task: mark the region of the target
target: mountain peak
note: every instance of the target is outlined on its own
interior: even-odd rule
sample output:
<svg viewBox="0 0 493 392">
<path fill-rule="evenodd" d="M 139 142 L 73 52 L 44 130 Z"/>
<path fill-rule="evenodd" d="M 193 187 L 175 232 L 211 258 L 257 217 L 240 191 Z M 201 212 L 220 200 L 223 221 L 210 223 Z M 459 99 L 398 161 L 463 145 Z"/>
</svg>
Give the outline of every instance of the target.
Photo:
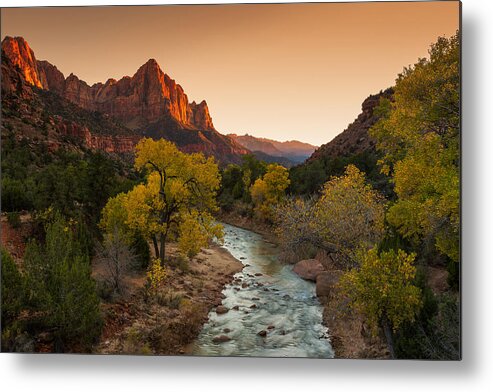
<svg viewBox="0 0 493 392">
<path fill-rule="evenodd" d="M 240 144 L 252 151 L 257 152 L 261 152 L 272 157 L 283 157 L 295 162 L 302 162 L 312 154 L 316 148 L 316 146 L 294 140 L 290 141 L 282 142 L 275 140 L 264 138 L 255 137 L 246 133 L 245 135 L 229 134 L 228 136 L 230 137 Z"/>
<path fill-rule="evenodd" d="M 29 46 L 26 40 L 22 37 L 14 37 L 6 36 L 2 42 L 2 52 L 5 57 L 8 58 L 13 65 L 19 68 L 20 72 L 28 84 L 35 86 L 39 88 L 43 88 L 43 86 L 39 76 L 36 59 L 32 50 Z"/>
<path fill-rule="evenodd" d="M 145 63 L 151 65 L 159 66 L 159 65 L 156 59 L 152 58 L 151 58 Z"/>
<path fill-rule="evenodd" d="M 163 72 L 162 71 L 157 61 L 153 58 L 151 58 L 142 65 L 139 69 L 139 71 L 142 70 L 157 70 L 161 72 Z"/>
<path fill-rule="evenodd" d="M 195 126 L 199 128 L 208 129 L 215 129 L 210 114 L 208 106 L 205 100 L 202 100 L 198 105 L 194 100 L 190 105 L 192 113 L 192 121 Z"/>
<path fill-rule="evenodd" d="M 150 58 L 141 66 L 132 77 L 124 77 L 118 81 L 111 78 L 104 83 L 100 82 L 90 86 L 71 72 L 67 78 L 53 65 L 46 61 L 37 61 L 33 52 L 23 37 L 5 37 L 2 43 L 2 51 L 5 57 L 9 59 L 16 73 L 25 80 L 26 84 L 53 91 L 63 97 L 85 109 L 101 111 L 117 118 L 132 128 L 140 128 L 154 124 L 164 118 L 168 118 L 171 122 L 167 123 L 182 129 L 214 130 L 207 103 L 203 100 L 199 104 L 189 103 L 188 98 L 182 87 L 169 76 L 162 71 L 156 59 Z"/>
</svg>

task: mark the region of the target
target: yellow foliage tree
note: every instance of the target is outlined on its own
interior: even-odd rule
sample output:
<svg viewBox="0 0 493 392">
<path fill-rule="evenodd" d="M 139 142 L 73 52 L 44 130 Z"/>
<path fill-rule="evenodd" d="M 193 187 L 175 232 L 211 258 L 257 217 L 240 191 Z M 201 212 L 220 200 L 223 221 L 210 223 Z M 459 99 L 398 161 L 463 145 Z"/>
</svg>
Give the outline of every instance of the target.
<svg viewBox="0 0 493 392">
<path fill-rule="evenodd" d="M 262 178 L 257 179 L 250 189 L 252 200 L 255 206 L 256 213 L 265 220 L 272 220 L 273 216 L 274 207 L 280 203 L 285 196 L 285 192 L 290 183 L 288 170 L 283 166 L 276 164 L 271 164 L 267 166 L 267 171 Z"/>
<path fill-rule="evenodd" d="M 326 242 L 331 244 L 348 259 L 354 259 L 354 252 L 361 247 L 367 248 L 371 247 L 382 239 L 384 232 L 384 198 L 366 182 L 365 174 L 353 165 L 348 165 L 343 176 L 333 178 L 324 185 L 320 199 L 316 202 L 315 215 L 312 224 L 319 237 L 324 238 Z"/>
<path fill-rule="evenodd" d="M 323 187 L 320 198 L 315 200 L 292 199 L 277 209 L 276 214 L 277 231 L 281 239 L 285 251 L 295 253 L 305 250 L 307 244 L 339 256 L 339 260 L 349 266 L 356 265 L 355 252 L 362 248 L 368 249 L 380 241 L 384 233 L 384 211 L 385 206 L 383 197 L 366 182 L 364 173 L 353 165 L 348 165 L 343 176 L 331 178 Z"/>
<path fill-rule="evenodd" d="M 369 251 L 362 251 L 358 253 L 359 267 L 346 272 L 341 278 L 339 285 L 350 300 L 350 307 L 356 309 L 365 315 L 367 321 L 375 334 L 379 327 L 383 328 L 391 354 L 394 357 L 392 330 L 396 331 L 403 322 L 414 320 L 421 306 L 421 290 L 413 284 L 417 269 L 413 265 L 416 254 L 408 254 L 400 249 L 396 252 L 392 250 L 378 254 L 376 246 Z"/>
<path fill-rule="evenodd" d="M 107 231 L 112 230 L 112 225 L 118 225 L 128 232 L 138 232 L 152 240 L 156 256 L 164 266 L 165 254 L 165 245 L 171 230 L 179 234 L 190 233 L 186 228 L 194 227 L 195 241 L 181 240 L 181 249 L 185 254 L 193 255 L 212 238 L 222 236 L 221 226 L 214 223 L 211 213 L 217 210 L 216 195 L 219 185 L 219 170 L 213 158 L 206 158 L 201 154 L 184 154 L 172 143 L 163 139 L 156 141 L 144 137 L 136 147 L 135 168 L 147 170 L 146 183 L 137 185 L 126 194 L 120 194 L 109 200 L 102 214 L 101 227 Z"/>
<path fill-rule="evenodd" d="M 449 39 L 441 38 L 431 47 L 429 59 L 422 59 L 412 67 L 406 68 L 396 81 L 394 102 L 383 101 L 379 109 L 384 116 L 369 132 L 377 141 L 377 148 L 386 154 L 381 162 L 383 172 L 392 175 L 398 200 L 389 209 L 388 220 L 406 238 L 413 240 L 433 240 L 439 252 L 455 261 L 459 261 L 460 209 L 459 203 L 460 125 L 460 51 L 459 38 L 458 33 Z"/>
<path fill-rule="evenodd" d="M 154 259 L 152 262 L 146 275 L 148 288 L 155 294 L 159 288 L 163 283 L 167 275 L 166 268 L 162 266 L 159 259 Z"/>
</svg>

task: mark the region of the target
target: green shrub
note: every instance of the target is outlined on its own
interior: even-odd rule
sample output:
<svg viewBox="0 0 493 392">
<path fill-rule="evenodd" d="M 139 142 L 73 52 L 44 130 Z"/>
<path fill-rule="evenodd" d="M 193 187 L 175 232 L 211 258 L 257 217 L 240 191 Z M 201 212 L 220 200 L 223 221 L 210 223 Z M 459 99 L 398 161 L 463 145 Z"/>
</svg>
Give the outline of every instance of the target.
<svg viewBox="0 0 493 392">
<path fill-rule="evenodd" d="M 189 261 L 187 257 L 181 254 L 172 260 L 172 265 L 176 267 L 181 271 L 185 273 L 189 272 L 190 268 Z"/>
<path fill-rule="evenodd" d="M 179 309 L 181 303 L 183 299 L 184 298 L 183 293 L 172 291 L 174 290 L 168 289 L 167 291 L 163 292 L 159 292 L 156 297 L 156 299 L 159 305 L 168 307 L 172 309 Z"/>
<path fill-rule="evenodd" d="M 447 273 L 448 271 L 447 282 L 448 284 L 451 289 L 457 291 L 459 290 L 460 280 L 460 262 L 457 262 L 453 260 L 449 259 L 447 265 Z"/>
<path fill-rule="evenodd" d="M 52 329 L 55 340 L 55 352 L 65 351 L 74 345 L 88 350 L 90 346 L 99 336 L 102 324 L 97 293 L 95 283 L 91 277 L 88 256 L 82 252 L 79 245 L 74 239 L 69 226 L 65 220 L 56 214 L 53 223 L 48 224 L 46 232 L 46 239 L 44 244 L 30 242 L 26 248 L 25 259 L 25 267 L 28 281 L 29 293 L 32 307 L 43 314 L 42 321 L 46 328 Z"/>
<path fill-rule="evenodd" d="M 11 178 L 7 175 L 4 175 L 1 182 L 2 208 L 5 211 L 9 211 L 30 210 L 33 204 L 32 197 L 32 193 L 29 187 L 30 181 L 23 181 Z"/>
<path fill-rule="evenodd" d="M 7 215 L 7 220 L 9 224 L 10 224 L 12 228 L 19 228 L 21 225 L 21 221 L 19 212 L 8 212 Z"/>
<path fill-rule="evenodd" d="M 133 238 L 131 248 L 136 256 L 136 263 L 139 268 L 144 269 L 148 268 L 151 258 L 151 254 L 148 242 L 141 234 L 138 234 Z"/>
<path fill-rule="evenodd" d="M 397 357 L 403 359 L 425 359 L 448 360 L 459 359 L 460 355 L 460 318 L 458 297 L 450 294 L 443 294 L 439 296 L 435 296 L 431 290 L 426 284 L 425 274 L 422 270 L 418 270 L 416 281 L 416 285 L 422 289 L 422 301 L 423 305 L 419 314 L 415 321 L 406 323 L 399 329 L 395 335 L 395 347 Z"/>
<path fill-rule="evenodd" d="M 18 269 L 16 264 L 10 255 L 5 249 L 1 248 L 1 324 L 3 329 L 11 324 L 15 320 L 23 306 L 24 292 L 24 280 Z"/>
</svg>

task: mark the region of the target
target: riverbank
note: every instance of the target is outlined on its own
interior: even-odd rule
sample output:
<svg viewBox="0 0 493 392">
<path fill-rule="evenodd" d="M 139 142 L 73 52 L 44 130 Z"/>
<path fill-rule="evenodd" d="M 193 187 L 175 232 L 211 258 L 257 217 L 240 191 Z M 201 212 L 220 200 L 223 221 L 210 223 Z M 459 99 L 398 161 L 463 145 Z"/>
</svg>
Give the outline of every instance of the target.
<svg viewBox="0 0 493 392">
<path fill-rule="evenodd" d="M 193 347 L 193 354 L 208 356 L 289 357 L 333 358 L 333 351 L 328 341 L 326 328 L 322 324 L 322 307 L 315 296 L 315 287 L 312 283 L 302 279 L 293 272 L 291 267 L 279 262 L 279 248 L 262 236 L 254 232 L 224 223 L 225 233 L 224 246 L 230 253 L 244 264 L 244 269 L 236 275 L 233 283 L 226 286 L 223 292 L 225 296 L 221 307 L 217 307 L 209 316 L 209 321 L 204 327 Z"/>
<path fill-rule="evenodd" d="M 278 243 L 277 237 L 271 225 L 258 221 L 246 216 L 242 216 L 232 212 L 221 211 L 216 218 L 218 221 L 222 222 L 244 229 L 248 230 L 261 235 L 267 240 L 273 243 Z"/>
<path fill-rule="evenodd" d="M 196 339 L 203 325 L 207 321 L 209 312 L 214 307 L 221 303 L 223 287 L 232 281 L 232 276 L 243 269 L 243 265 L 224 249 L 214 244 L 208 249 L 204 249 L 195 257 L 187 263 L 178 264 L 168 271 L 165 284 L 151 299 L 144 294 L 145 272 L 136 273 L 125 278 L 129 291 L 126 298 L 114 303 L 103 303 L 104 320 L 105 318 L 103 333 L 99 344 L 93 351 L 104 354 L 142 354 L 175 355 L 186 354 L 186 347 Z M 167 250 L 170 258 L 177 260 L 177 250 L 175 244 L 170 244 Z"/>
<path fill-rule="evenodd" d="M 323 307 L 323 324 L 328 328 L 332 347 L 334 350 L 336 358 L 351 358 L 355 359 L 372 358 L 377 358 L 382 359 L 389 358 L 389 353 L 383 336 L 373 336 L 365 324 L 362 316 L 355 312 L 348 309 L 347 301 L 337 289 L 337 283 L 342 271 L 333 263 L 331 259 L 321 254 L 315 256 L 322 264 L 327 272 L 331 275 L 332 285 L 329 296 L 317 296 Z M 221 212 L 220 220 L 226 223 L 255 232 L 265 237 L 268 241 L 278 244 L 278 240 L 271 226 L 237 214 Z"/>
<path fill-rule="evenodd" d="M 325 296 L 318 295 L 318 297 L 324 308 L 323 317 L 323 323 L 328 328 L 336 358 L 355 359 L 385 359 L 390 358 L 390 354 L 387 348 L 384 337 L 379 335 L 373 336 L 370 330 L 366 325 L 363 316 L 357 312 L 352 310 L 348 306 L 348 299 L 342 294 L 338 288 L 338 282 L 344 271 L 339 268 L 335 264 L 329 257 L 324 257 L 318 254 L 317 258 L 323 266 L 328 277 L 324 280 L 326 286 L 323 291 L 329 294 Z"/>
</svg>

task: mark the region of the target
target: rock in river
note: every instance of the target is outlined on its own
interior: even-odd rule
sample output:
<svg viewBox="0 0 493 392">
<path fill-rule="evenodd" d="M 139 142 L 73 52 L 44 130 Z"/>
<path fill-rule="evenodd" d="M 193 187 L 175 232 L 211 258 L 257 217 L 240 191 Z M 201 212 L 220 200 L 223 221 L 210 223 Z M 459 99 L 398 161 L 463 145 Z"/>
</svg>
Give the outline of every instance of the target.
<svg viewBox="0 0 493 392">
<path fill-rule="evenodd" d="M 302 278 L 308 280 L 316 281 L 316 276 L 325 270 L 322 265 L 318 260 L 314 259 L 308 259 L 306 260 L 302 260 L 295 264 L 293 271 Z"/>
<path fill-rule="evenodd" d="M 222 343 L 227 342 L 231 340 L 231 338 L 225 335 L 221 335 L 213 338 L 213 342 L 216 343 Z"/>
<path fill-rule="evenodd" d="M 216 313 L 219 314 L 224 314 L 228 312 L 230 310 L 224 306 L 220 305 L 216 307 Z"/>
</svg>

